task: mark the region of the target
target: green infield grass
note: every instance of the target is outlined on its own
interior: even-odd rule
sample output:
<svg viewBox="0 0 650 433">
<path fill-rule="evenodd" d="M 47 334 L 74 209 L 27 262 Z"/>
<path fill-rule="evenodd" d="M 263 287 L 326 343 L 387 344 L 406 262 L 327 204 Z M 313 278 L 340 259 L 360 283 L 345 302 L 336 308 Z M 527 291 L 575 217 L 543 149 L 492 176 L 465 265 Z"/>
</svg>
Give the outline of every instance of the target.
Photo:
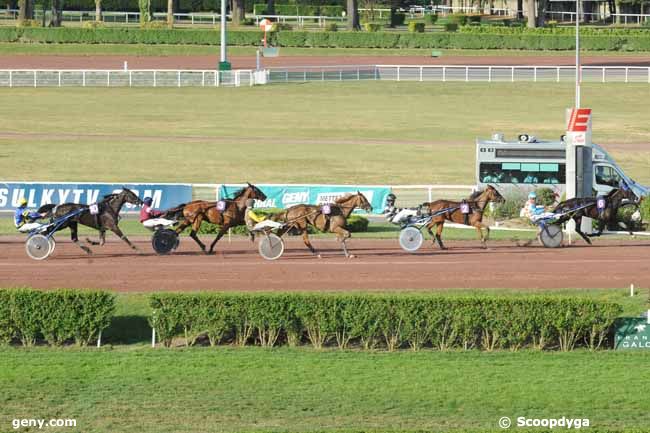
<svg viewBox="0 0 650 433">
<path fill-rule="evenodd" d="M 564 109 L 573 104 L 573 84 L 516 83 L 518 84 L 351 82 L 277 85 L 248 88 L 85 89 L 3 89 L 0 110 L 3 126 L 0 136 L 0 172 L 5 180 L 155 182 L 230 182 L 382 184 L 471 184 L 475 182 L 475 139 L 500 130 L 510 139 L 525 131 L 538 137 L 556 139 L 564 132 Z M 584 84 L 583 105 L 594 109 L 593 140 L 604 145 L 628 174 L 643 184 L 650 184 L 650 125 L 647 121 L 646 101 L 650 95 L 650 87 L 644 84 Z"/>
<path fill-rule="evenodd" d="M 76 418 L 77 430 L 89 433 L 137 430 L 148 433 L 188 431 L 276 431 L 299 432 L 326 431 L 435 431 L 498 430 L 497 422 L 502 416 L 536 418 L 587 418 L 593 431 L 645 428 L 650 423 L 646 390 L 650 382 L 642 367 L 650 361 L 649 353 L 582 352 L 562 353 L 518 352 L 402 352 L 394 353 L 299 349 L 226 348 L 156 349 L 140 348 L 73 349 L 0 349 L 3 367 L 0 371 L 0 423 L 3 431 L 11 431 L 11 420 L 18 418 Z"/>
</svg>

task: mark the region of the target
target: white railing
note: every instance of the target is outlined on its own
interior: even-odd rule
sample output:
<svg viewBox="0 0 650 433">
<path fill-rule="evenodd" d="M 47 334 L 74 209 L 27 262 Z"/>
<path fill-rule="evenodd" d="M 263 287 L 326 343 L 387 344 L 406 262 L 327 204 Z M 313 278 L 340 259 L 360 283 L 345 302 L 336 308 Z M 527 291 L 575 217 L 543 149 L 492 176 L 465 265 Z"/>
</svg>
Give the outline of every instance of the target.
<svg viewBox="0 0 650 433">
<path fill-rule="evenodd" d="M 259 26 L 259 22 L 263 19 L 270 19 L 274 21 L 283 23 L 292 22 L 296 22 L 299 27 L 305 27 L 305 21 L 312 21 L 320 27 L 324 27 L 328 21 L 331 22 L 346 22 L 348 18 L 340 16 L 301 16 L 279 15 L 254 15 L 256 26 Z"/>
<path fill-rule="evenodd" d="M 261 74 L 251 70 L 216 71 L 212 70 L 23 70 L 13 70 L 5 69 L 0 71 L 0 87 L 213 87 L 228 86 L 232 87 L 249 86 L 259 83 L 258 77 L 265 78 L 263 72 Z"/>
<path fill-rule="evenodd" d="M 173 13 L 175 23 L 180 24 L 208 24 L 215 25 L 219 23 L 221 15 L 219 13 L 205 12 L 199 12 L 195 13 Z M 103 22 L 111 23 L 139 24 L 140 12 L 115 12 L 107 11 L 101 13 Z M 95 21 L 96 11 L 62 11 L 62 20 L 68 22 L 82 22 Z M 18 20 L 18 9 L 0 9 L 0 19 Z M 166 12 L 157 12 L 152 15 L 153 20 L 160 20 L 165 21 L 167 17 Z M 35 19 L 39 21 L 42 17 L 42 11 L 38 10 L 35 13 Z M 227 16 L 232 17 L 229 13 Z"/>
<path fill-rule="evenodd" d="M 575 78 L 575 66 L 513 66 L 487 65 L 483 66 L 455 65 L 424 65 L 420 66 L 402 65 L 369 65 L 367 66 L 341 66 L 270 68 L 266 70 L 267 82 L 274 83 L 307 82 L 312 81 L 351 81 L 372 80 L 436 82 L 573 82 Z M 622 66 L 583 66 L 582 71 L 582 81 L 589 82 L 650 83 L 650 67 Z"/>
<path fill-rule="evenodd" d="M 592 21 L 596 21 L 611 18 L 616 22 L 627 25 L 630 24 L 634 24 L 639 25 L 650 20 L 650 14 L 619 14 L 621 13 L 612 14 L 607 11 L 602 12 L 580 13 L 583 17 L 581 21 L 583 21 L 585 17 L 589 17 Z M 565 11 L 546 11 L 545 16 L 550 19 L 565 22 L 575 22 L 575 12 Z"/>
<path fill-rule="evenodd" d="M 453 13 L 466 13 L 470 14 L 487 13 L 491 13 L 492 15 L 507 16 L 512 16 L 516 15 L 516 11 L 508 8 L 494 8 L 474 6 L 457 7 L 438 5 L 433 7 L 433 12 L 436 13 L 446 14 Z"/>
</svg>

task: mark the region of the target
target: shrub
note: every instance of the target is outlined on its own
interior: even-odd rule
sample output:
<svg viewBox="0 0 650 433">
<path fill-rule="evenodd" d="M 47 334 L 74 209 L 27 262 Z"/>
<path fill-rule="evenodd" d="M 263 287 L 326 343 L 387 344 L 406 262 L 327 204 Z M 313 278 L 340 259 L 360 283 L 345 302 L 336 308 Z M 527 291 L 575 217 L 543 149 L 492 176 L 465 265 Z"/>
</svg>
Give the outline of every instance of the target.
<svg viewBox="0 0 650 433">
<path fill-rule="evenodd" d="M 331 32 L 335 32 L 338 31 L 338 27 L 336 23 L 328 23 L 325 27 L 325 31 Z"/>
<path fill-rule="evenodd" d="M 438 15 L 436 14 L 427 14 L 425 17 L 425 23 L 431 25 L 435 25 L 438 20 Z"/>
<path fill-rule="evenodd" d="M 466 17 L 469 24 L 480 24 L 482 19 L 482 16 L 480 15 L 470 15 Z"/>
<path fill-rule="evenodd" d="M 464 14 L 452 14 L 448 17 L 449 21 L 449 22 L 458 24 L 460 26 L 464 26 L 467 24 L 468 20 L 468 16 Z"/>
<path fill-rule="evenodd" d="M 367 232 L 369 224 L 369 220 L 365 217 L 357 215 L 351 215 L 347 220 L 346 228 L 352 233 Z"/>
<path fill-rule="evenodd" d="M 535 192 L 537 196 L 537 204 L 545 206 L 551 206 L 555 204 L 557 200 L 556 193 L 551 188 L 547 188 L 543 187 L 544 188 L 538 188 Z"/>
<path fill-rule="evenodd" d="M 413 21 L 408 23 L 408 31 L 412 33 L 423 33 L 425 29 L 425 25 L 424 23 L 414 22 Z"/>
<path fill-rule="evenodd" d="M 293 28 L 290 24 L 281 22 L 277 22 L 273 24 L 271 32 L 285 31 L 289 31 L 293 30 Z"/>
<path fill-rule="evenodd" d="M 391 27 L 400 26 L 405 24 L 406 16 L 405 14 L 401 13 L 394 13 L 391 17 L 391 21 L 390 23 Z"/>
<path fill-rule="evenodd" d="M 63 290 L 43 292 L 35 290 L 21 289 L 19 290 L 0 290 L 0 328 L 0 343 L 6 343 L 17 337 L 25 347 L 34 345 L 38 340 L 42 339 L 52 345 L 61 345 L 68 341 L 74 341 L 77 345 L 84 346 L 89 344 L 96 339 L 101 331 L 109 326 L 115 307 L 115 297 L 107 292 L 95 291 Z"/>
<path fill-rule="evenodd" d="M 364 27 L 367 32 L 378 32 L 382 29 L 382 25 L 377 23 L 366 23 L 365 22 Z"/>
<path fill-rule="evenodd" d="M 453 22 L 448 22 L 444 24 L 444 28 L 446 32 L 456 32 L 458 29 L 458 24 Z"/>
<path fill-rule="evenodd" d="M 95 21 L 84 21 L 82 27 L 84 29 L 92 29 L 103 28 L 105 27 L 105 23 L 100 21 L 101 22 Z"/>
<path fill-rule="evenodd" d="M 519 218 L 521 210 L 524 206 L 526 202 L 527 198 L 525 194 L 521 193 L 519 194 L 510 194 L 505 197 L 505 202 L 494 206 L 493 210 L 491 214 L 498 219 L 504 219 Z"/>
<path fill-rule="evenodd" d="M 409 346 L 413 351 L 428 346 L 441 350 L 477 348 L 488 351 L 499 349 L 517 350 L 524 348 L 572 350 L 576 347 L 585 347 L 594 350 L 603 347 L 615 318 L 621 313 L 621 307 L 616 304 L 572 297 L 527 296 L 523 297 L 411 295 L 283 294 L 255 294 L 196 293 L 192 294 L 156 294 L 151 297 L 153 312 L 150 322 L 164 343 L 169 346 L 174 336 L 183 333 L 194 336 L 201 332 L 209 334 L 211 345 L 229 341 L 242 345 L 252 342 L 267 347 L 283 343 L 294 345 L 301 343 L 303 334 L 313 347 L 319 349 L 331 343 L 343 350 L 353 344 L 366 349 L 372 349 L 381 344 L 390 351 Z"/>
</svg>

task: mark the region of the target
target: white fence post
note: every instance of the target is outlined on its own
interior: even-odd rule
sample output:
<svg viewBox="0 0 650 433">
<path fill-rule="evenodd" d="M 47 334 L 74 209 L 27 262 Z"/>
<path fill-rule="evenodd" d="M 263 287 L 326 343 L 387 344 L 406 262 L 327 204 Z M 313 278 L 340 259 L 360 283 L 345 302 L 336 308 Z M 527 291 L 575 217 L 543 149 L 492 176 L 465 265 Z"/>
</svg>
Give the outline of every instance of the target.
<svg viewBox="0 0 650 433">
<path fill-rule="evenodd" d="M 515 68 L 513 65 L 511 68 L 511 82 L 514 82 L 515 80 Z"/>
<path fill-rule="evenodd" d="M 202 87 L 205 87 L 205 71 L 202 71 Z"/>
<path fill-rule="evenodd" d="M 36 77 L 37 72 L 38 71 L 34 70 L 33 75 L 33 86 L 36 87 L 37 87 L 37 75 Z"/>
<path fill-rule="evenodd" d="M 443 70 L 442 79 L 443 82 L 446 82 L 446 68 L 447 67 L 443 66 Z"/>
<path fill-rule="evenodd" d="M 82 71 L 82 87 L 85 87 L 86 85 L 86 71 L 84 71 L 86 70 Z"/>
<path fill-rule="evenodd" d="M 420 66 L 419 71 L 419 81 L 422 82 L 423 80 L 423 68 L 424 67 Z"/>
<path fill-rule="evenodd" d="M 606 70 L 604 66 L 602 69 L 602 83 L 605 83 L 606 81 Z"/>
<path fill-rule="evenodd" d="M 537 66 L 534 66 L 534 82 L 537 82 Z"/>
<path fill-rule="evenodd" d="M 558 67 L 556 67 L 556 76 L 557 74 L 556 82 L 560 83 L 560 68 Z"/>
<path fill-rule="evenodd" d="M 154 69 L 153 74 L 153 87 L 156 87 L 157 85 L 157 81 L 156 72 Z"/>
<path fill-rule="evenodd" d="M 61 75 L 62 71 L 59 70 L 58 73 L 58 87 L 61 87 Z"/>
<path fill-rule="evenodd" d="M 399 83 L 400 79 L 400 66 L 397 66 L 397 80 Z"/>
<path fill-rule="evenodd" d="M 10 70 L 9 73 L 9 87 L 13 87 L 13 71 Z M 650 67 L 649 69 L 649 81 L 650 79 Z"/>
<path fill-rule="evenodd" d="M 469 80 L 469 66 L 466 66 L 465 69 L 465 81 L 468 82 Z"/>
<path fill-rule="evenodd" d="M 132 72 L 131 70 L 127 71 L 129 72 L 129 87 L 132 87 Z"/>
<path fill-rule="evenodd" d="M 107 87 L 110 87 L 110 71 L 107 71 Z"/>
<path fill-rule="evenodd" d="M 625 67 L 625 83 L 628 83 L 628 77 L 629 71 L 629 67 Z"/>
<path fill-rule="evenodd" d="M 177 87 L 181 87 L 181 72 L 180 69 L 177 73 Z"/>
<path fill-rule="evenodd" d="M 488 82 L 492 82 L 492 66 L 489 66 L 488 69 Z"/>
</svg>

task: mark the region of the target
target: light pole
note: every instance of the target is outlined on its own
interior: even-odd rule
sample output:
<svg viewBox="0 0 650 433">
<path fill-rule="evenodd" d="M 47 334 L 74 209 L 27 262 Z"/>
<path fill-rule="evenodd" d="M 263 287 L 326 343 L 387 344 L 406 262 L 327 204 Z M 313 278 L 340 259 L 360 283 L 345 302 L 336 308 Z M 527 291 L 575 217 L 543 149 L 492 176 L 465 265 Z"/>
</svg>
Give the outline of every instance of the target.
<svg viewBox="0 0 650 433">
<path fill-rule="evenodd" d="M 227 0 L 221 0 L 221 11 L 220 34 L 220 58 L 219 69 L 220 71 L 227 70 L 231 70 L 231 64 L 227 61 L 226 54 L 226 27 L 227 5 Z"/>
<path fill-rule="evenodd" d="M 581 78 L 580 55 L 580 43 L 579 32 L 580 8 L 580 4 L 581 0 L 576 0 L 576 57 L 575 96 L 575 108 L 580 108 L 580 86 Z"/>
</svg>

